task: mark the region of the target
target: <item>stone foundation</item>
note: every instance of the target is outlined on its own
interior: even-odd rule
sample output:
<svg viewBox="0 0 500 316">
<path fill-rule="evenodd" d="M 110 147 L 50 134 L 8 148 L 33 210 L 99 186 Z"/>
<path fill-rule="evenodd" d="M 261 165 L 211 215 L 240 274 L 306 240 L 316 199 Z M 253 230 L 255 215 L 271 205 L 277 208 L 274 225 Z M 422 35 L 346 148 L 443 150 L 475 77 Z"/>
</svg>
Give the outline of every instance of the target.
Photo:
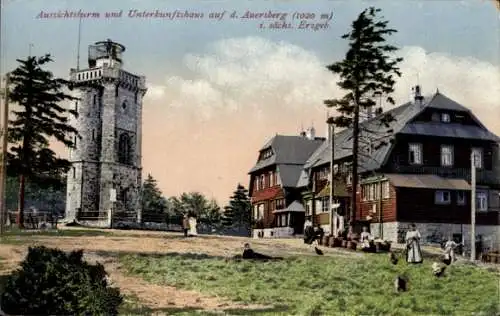
<svg viewBox="0 0 500 316">
<path fill-rule="evenodd" d="M 458 238 L 460 234 L 466 248 L 470 248 L 470 231 L 471 225 L 466 225 L 443 223 L 415 223 L 422 237 L 422 244 L 426 245 L 439 244 L 443 241 L 454 235 Z M 500 250 L 500 226 L 490 225 L 476 225 L 476 241 L 481 236 L 484 249 L 493 250 Z M 411 223 L 399 222 L 382 223 L 383 239 L 391 241 L 395 243 L 404 243 L 405 234 L 409 230 Z M 377 223 L 370 224 L 370 231 L 374 237 L 380 237 L 379 230 L 380 225 Z"/>
<path fill-rule="evenodd" d="M 294 232 L 293 228 L 289 227 L 274 227 L 276 228 L 257 229 L 253 229 L 252 232 L 252 237 L 255 238 L 259 238 L 258 235 L 259 232 L 264 232 L 264 234 L 263 238 L 288 238 L 293 237 L 293 232 Z"/>
</svg>

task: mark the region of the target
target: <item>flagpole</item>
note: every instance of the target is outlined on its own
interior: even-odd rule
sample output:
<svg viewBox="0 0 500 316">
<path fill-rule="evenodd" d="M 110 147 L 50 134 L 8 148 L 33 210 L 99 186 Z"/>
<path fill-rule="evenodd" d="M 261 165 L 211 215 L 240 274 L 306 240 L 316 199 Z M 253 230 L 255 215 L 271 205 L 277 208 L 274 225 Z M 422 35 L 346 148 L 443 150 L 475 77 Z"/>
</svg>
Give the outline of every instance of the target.
<svg viewBox="0 0 500 316">
<path fill-rule="evenodd" d="M 79 67 L 80 65 L 80 54 L 81 36 L 81 30 L 82 18 L 80 15 L 78 29 L 78 34 L 77 51 L 77 71 L 81 70 L 80 69 Z"/>
</svg>

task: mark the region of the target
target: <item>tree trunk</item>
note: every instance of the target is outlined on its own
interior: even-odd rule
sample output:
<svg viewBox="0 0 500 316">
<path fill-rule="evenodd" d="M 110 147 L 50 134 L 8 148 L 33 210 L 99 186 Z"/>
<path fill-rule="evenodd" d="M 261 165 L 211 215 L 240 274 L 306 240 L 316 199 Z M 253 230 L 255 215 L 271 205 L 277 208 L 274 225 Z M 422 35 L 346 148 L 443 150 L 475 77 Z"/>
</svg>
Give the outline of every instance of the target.
<svg viewBox="0 0 500 316">
<path fill-rule="evenodd" d="M 353 147 L 352 175 L 352 184 L 351 201 L 351 205 L 349 217 L 349 228 L 350 232 L 354 232 L 354 228 L 355 218 L 357 210 L 357 205 L 356 203 L 357 199 L 358 173 L 359 139 L 359 113 L 360 111 L 358 99 L 359 98 L 355 97 L 354 113 L 353 122 L 353 133 L 352 137 Z"/>
<path fill-rule="evenodd" d="M 20 175 L 19 181 L 18 202 L 18 210 L 17 223 L 19 228 L 22 229 L 24 228 L 24 214 L 25 194 L 25 179 L 24 175 Z"/>
</svg>

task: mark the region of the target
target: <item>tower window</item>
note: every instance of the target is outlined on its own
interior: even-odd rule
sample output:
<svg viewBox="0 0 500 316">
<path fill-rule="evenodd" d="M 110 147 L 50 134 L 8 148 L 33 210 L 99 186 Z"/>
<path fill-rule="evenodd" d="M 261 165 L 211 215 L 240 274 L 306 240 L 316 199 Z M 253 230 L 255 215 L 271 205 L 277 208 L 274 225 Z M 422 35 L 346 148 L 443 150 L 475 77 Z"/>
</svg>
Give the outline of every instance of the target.
<svg viewBox="0 0 500 316">
<path fill-rule="evenodd" d="M 125 100 L 122 104 L 123 111 L 124 109 L 125 111 L 127 107 L 127 103 Z"/>
<path fill-rule="evenodd" d="M 75 104 L 75 111 L 78 112 L 78 101 L 76 101 Z"/>
<path fill-rule="evenodd" d="M 130 137 L 128 134 L 124 133 L 120 135 L 119 140 L 118 153 L 118 157 L 119 163 L 126 164 L 131 164 L 131 144 Z"/>
<path fill-rule="evenodd" d="M 115 89 L 115 97 L 118 97 L 119 91 L 119 86 L 116 86 Z"/>
<path fill-rule="evenodd" d="M 73 178 L 76 178 L 76 169 L 74 166 L 72 169 L 73 174 Z"/>
<path fill-rule="evenodd" d="M 97 96 L 95 93 L 93 96 L 93 105 L 96 105 L 97 103 Z"/>
<path fill-rule="evenodd" d="M 77 149 L 77 138 L 78 137 L 74 136 L 74 142 L 73 140 L 74 149 Z"/>
<path fill-rule="evenodd" d="M 95 138 L 95 131 L 93 128 L 92 133 L 92 139 L 94 142 Z"/>
<path fill-rule="evenodd" d="M 134 103 L 137 103 L 138 97 L 138 92 L 135 92 L 134 97 Z"/>
</svg>

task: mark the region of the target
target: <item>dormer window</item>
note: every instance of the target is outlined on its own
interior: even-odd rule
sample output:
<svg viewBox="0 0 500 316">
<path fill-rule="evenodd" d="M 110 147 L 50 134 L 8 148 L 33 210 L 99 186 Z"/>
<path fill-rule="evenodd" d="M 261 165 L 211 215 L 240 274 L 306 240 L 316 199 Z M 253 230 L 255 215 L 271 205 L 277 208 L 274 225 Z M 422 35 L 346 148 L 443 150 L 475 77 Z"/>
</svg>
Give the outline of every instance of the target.
<svg viewBox="0 0 500 316">
<path fill-rule="evenodd" d="M 442 113 L 441 116 L 441 122 L 445 123 L 449 123 L 451 121 L 450 114 L 446 113 Z"/>
<path fill-rule="evenodd" d="M 439 122 L 440 120 L 440 115 L 437 113 L 433 113 L 431 117 L 431 120 L 434 122 Z"/>
<path fill-rule="evenodd" d="M 268 149 L 267 149 L 261 152 L 260 157 L 259 161 L 260 160 L 264 160 L 270 158 L 273 154 L 272 149 L 270 148 Z"/>
</svg>

